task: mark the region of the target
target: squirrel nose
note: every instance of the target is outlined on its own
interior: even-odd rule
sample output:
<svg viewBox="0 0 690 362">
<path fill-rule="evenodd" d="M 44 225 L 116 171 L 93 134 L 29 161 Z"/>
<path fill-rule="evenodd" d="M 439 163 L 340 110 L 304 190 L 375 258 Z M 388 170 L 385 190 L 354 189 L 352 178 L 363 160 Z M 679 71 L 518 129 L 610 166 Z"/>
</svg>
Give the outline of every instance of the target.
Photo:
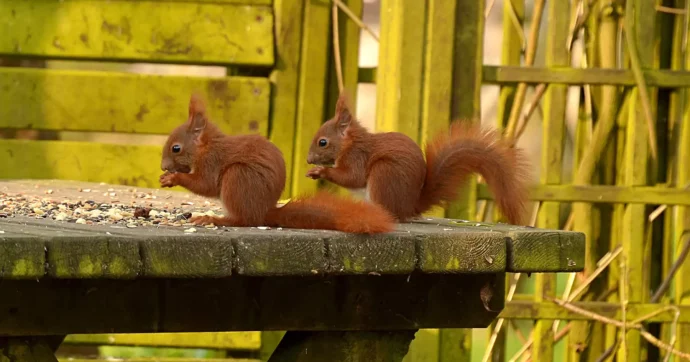
<svg viewBox="0 0 690 362">
<path fill-rule="evenodd" d="M 307 159 L 307 163 L 309 164 L 313 164 L 313 156 L 312 154 L 308 154 Z"/>
</svg>

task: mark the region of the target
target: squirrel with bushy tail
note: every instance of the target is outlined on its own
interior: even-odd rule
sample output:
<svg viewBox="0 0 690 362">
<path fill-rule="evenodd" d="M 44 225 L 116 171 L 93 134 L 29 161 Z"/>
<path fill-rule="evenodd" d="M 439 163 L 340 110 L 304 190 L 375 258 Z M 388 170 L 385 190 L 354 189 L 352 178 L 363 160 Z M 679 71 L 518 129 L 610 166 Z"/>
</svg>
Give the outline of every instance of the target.
<svg viewBox="0 0 690 362">
<path fill-rule="evenodd" d="M 171 132 L 164 146 L 161 167 L 165 173 L 159 177 L 162 187 L 181 186 L 198 195 L 220 199 L 226 210 L 225 217 L 203 216 L 190 219 L 191 224 L 214 224 L 220 226 L 268 226 L 309 229 L 327 229 L 355 233 L 372 234 L 393 231 L 394 218 L 384 209 L 378 205 L 340 197 L 324 192 L 291 200 L 280 208 L 277 203 L 285 186 L 286 168 L 281 151 L 262 135 L 226 135 L 216 125 L 209 121 L 204 103 L 198 95 L 191 95 L 188 119 Z"/>
<path fill-rule="evenodd" d="M 323 124 L 313 138 L 308 154 L 307 163 L 317 166 L 308 171 L 307 177 L 326 180 L 349 189 L 365 189 L 367 199 L 389 211 L 399 222 L 406 222 L 418 217 L 435 205 L 442 205 L 456 200 L 463 185 L 473 173 L 481 174 L 494 196 L 499 207 L 509 223 L 519 225 L 524 222 L 527 198 L 528 163 L 521 150 L 512 146 L 508 141 L 501 139 L 498 133 L 467 122 L 456 121 L 452 123 L 449 130 L 440 133 L 428 143 L 425 150 L 426 159 L 420 148 L 411 138 L 399 132 L 370 133 L 356 120 L 350 109 L 345 93 L 341 93 L 336 106 L 335 116 Z"/>
</svg>

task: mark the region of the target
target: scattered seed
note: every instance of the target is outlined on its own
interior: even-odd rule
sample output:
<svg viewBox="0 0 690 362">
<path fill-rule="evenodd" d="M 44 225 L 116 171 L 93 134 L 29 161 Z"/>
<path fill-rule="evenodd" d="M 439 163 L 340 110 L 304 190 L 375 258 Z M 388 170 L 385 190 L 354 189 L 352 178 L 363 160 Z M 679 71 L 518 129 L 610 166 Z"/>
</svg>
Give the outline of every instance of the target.
<svg viewBox="0 0 690 362">
<path fill-rule="evenodd" d="M 76 223 L 79 224 L 86 224 L 86 220 L 82 218 L 80 218 L 76 220 Z"/>
<path fill-rule="evenodd" d="M 197 231 L 196 228 L 192 228 L 194 227 L 187 229 L 184 230 L 185 233 L 195 233 Z"/>
<path fill-rule="evenodd" d="M 137 218 L 141 217 L 146 218 L 150 217 L 151 210 L 152 209 L 148 208 L 137 207 L 134 212 L 133 216 Z"/>
</svg>

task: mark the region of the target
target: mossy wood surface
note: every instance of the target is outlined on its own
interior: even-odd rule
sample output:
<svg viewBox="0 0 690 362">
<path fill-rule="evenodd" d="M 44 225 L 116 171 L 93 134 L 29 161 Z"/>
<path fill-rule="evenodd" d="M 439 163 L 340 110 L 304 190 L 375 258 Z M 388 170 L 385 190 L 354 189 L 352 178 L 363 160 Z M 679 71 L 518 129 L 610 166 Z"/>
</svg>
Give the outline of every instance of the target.
<svg viewBox="0 0 690 362">
<path fill-rule="evenodd" d="M 257 65 L 271 66 L 274 62 L 273 12 L 270 6 L 255 6 L 232 4 L 147 1 L 3 1 L 0 5 L 0 33 L 5 34 L 0 40 L 0 54 L 23 56 L 111 60 Z"/>
<path fill-rule="evenodd" d="M 159 185 L 158 178 L 163 173 L 160 169 L 162 146 L 138 145 L 124 145 L 63 141 L 52 141 L 0 140 L 0 166 L 3 170 L 0 177 L 4 179 L 67 179 L 83 181 L 104 182 L 121 185 L 152 187 Z"/>
<path fill-rule="evenodd" d="M 216 78 L 148 75 L 109 72 L 57 70 L 0 67 L 0 128 L 14 128 L 65 131 L 89 131 L 155 134 L 166 134 L 187 120 L 190 92 L 197 92 L 205 99 L 210 119 L 226 133 L 235 134 L 257 133 L 267 135 L 270 104 L 270 86 L 267 78 L 233 77 Z"/>
<path fill-rule="evenodd" d="M 409 224 L 400 224 L 393 233 L 368 237 L 321 230 L 261 230 L 254 228 L 223 228 L 216 230 L 202 228 L 196 233 L 184 233 L 180 227 L 140 227 L 133 229 L 108 225 L 87 225 L 24 217 L 0 218 L 2 247 L 4 251 L 0 256 L 3 277 L 12 279 L 37 278 L 101 278 L 128 279 L 140 277 L 170 278 L 219 277 L 235 274 L 251 276 L 309 275 L 318 274 L 366 275 L 370 273 L 387 274 L 407 274 L 414 272 L 450 274 L 463 273 L 493 273 L 507 271 L 581 271 L 584 244 L 582 234 L 503 225 L 483 224 L 445 219 L 425 219 Z M 13 181 L 0 183 L 0 191 L 7 192 L 34 193 L 56 200 L 84 198 L 107 202 L 111 197 L 95 192 L 85 194 L 77 189 L 112 189 L 115 194 L 126 195 L 126 187 L 66 182 Z M 192 200 L 189 194 L 170 191 L 139 190 L 157 195 L 159 202 L 178 204 Z M 53 194 L 44 195 L 48 188 Z"/>
<path fill-rule="evenodd" d="M 220 332 L 216 333 L 170 333 L 148 334 L 95 334 L 91 335 L 81 334 L 75 334 L 67 336 L 64 340 L 62 344 L 101 345 L 138 346 L 165 347 L 196 348 L 225 349 L 242 350 L 258 350 L 261 346 L 261 337 L 260 332 Z"/>
<path fill-rule="evenodd" d="M 275 34 L 275 63 L 270 75 L 271 86 L 270 139 L 282 152 L 286 165 L 286 187 L 281 196 L 286 197 L 294 196 L 291 192 L 293 181 L 292 175 L 294 152 L 294 142 L 296 135 L 296 121 L 298 114 L 297 104 L 299 91 L 301 48 L 303 28 L 303 9 L 305 5 L 305 0 L 274 0 L 273 8 L 275 16 L 274 30 Z"/>
</svg>

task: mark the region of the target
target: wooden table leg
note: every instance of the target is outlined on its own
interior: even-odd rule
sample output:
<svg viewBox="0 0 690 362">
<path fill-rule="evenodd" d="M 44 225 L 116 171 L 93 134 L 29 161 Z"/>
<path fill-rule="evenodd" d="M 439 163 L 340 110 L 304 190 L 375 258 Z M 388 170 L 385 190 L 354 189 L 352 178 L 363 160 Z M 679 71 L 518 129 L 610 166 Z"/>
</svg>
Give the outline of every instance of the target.
<svg viewBox="0 0 690 362">
<path fill-rule="evenodd" d="M 65 336 L 45 336 L 43 337 L 0 337 L 0 361 L 19 362 L 58 362 L 55 353 Z"/>
<path fill-rule="evenodd" d="M 405 331 L 392 331 L 370 332 L 355 331 L 347 332 L 307 332 L 291 331 L 287 332 L 268 361 L 270 362 L 400 362 L 408 352 L 409 346 L 417 330 L 407 330 Z"/>
</svg>

